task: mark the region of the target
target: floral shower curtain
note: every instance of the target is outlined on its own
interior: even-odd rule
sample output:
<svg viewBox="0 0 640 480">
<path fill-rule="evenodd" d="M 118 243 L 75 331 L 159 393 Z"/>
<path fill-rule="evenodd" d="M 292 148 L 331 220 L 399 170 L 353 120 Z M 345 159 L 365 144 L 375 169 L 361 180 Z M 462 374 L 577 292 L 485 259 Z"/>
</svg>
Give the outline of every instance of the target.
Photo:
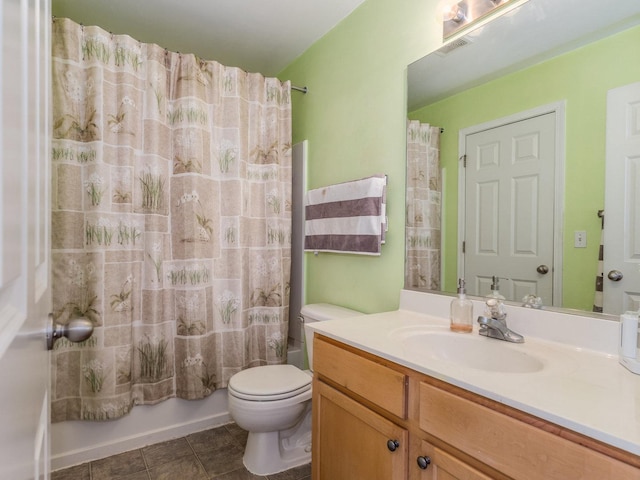
<svg viewBox="0 0 640 480">
<path fill-rule="evenodd" d="M 290 260 L 291 136 L 290 84 L 276 80 L 139 42 L 125 35 L 113 36 L 98 27 L 83 27 L 67 19 L 53 20 L 53 140 L 52 265 L 54 315 L 62 324 L 75 315 L 88 317 L 96 326 L 92 337 L 79 345 L 60 339 L 52 355 L 52 419 L 56 421 L 82 419 L 103 420 L 121 417 L 136 404 L 153 404 L 173 396 L 198 400 L 227 385 L 229 377 L 239 370 L 260 364 L 283 363 L 286 359 Z"/>
<path fill-rule="evenodd" d="M 407 176 L 406 199 L 406 224 L 405 287 L 410 288 L 422 288 L 440 290 L 441 264 L 441 208 L 442 186 L 440 162 L 440 128 L 410 120 L 408 124 L 407 137 Z"/>
</svg>

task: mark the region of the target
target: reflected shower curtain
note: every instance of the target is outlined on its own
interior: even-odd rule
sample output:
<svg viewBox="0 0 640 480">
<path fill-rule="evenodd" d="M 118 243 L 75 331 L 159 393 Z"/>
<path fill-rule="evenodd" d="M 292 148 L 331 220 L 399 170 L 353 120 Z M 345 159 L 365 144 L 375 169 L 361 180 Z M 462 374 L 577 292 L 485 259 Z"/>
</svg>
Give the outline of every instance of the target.
<svg viewBox="0 0 640 480">
<path fill-rule="evenodd" d="M 286 359 L 290 257 L 291 123 L 290 84 L 188 55 L 173 53 L 123 35 L 113 36 L 98 27 L 83 27 L 67 19 L 53 20 L 52 264 L 54 316 L 62 324 L 74 316 L 86 316 L 95 324 L 94 336 L 79 345 L 60 339 L 52 355 L 52 420 L 105 420 L 123 416 L 136 404 L 153 404 L 171 397 L 199 399 L 226 385 L 231 375 L 249 366 L 283 363 Z"/>
<path fill-rule="evenodd" d="M 592 311 L 599 313 L 603 313 L 603 298 L 604 276 L 604 267 L 603 263 L 604 249 L 604 210 L 599 210 L 598 215 L 601 220 L 601 233 L 598 253 L 597 272 L 595 283 L 594 301 Z"/>
<path fill-rule="evenodd" d="M 407 137 L 407 176 L 406 199 L 406 224 L 405 287 L 440 290 L 441 264 L 441 205 L 442 187 L 440 161 L 440 128 L 409 120 L 408 124 Z"/>
</svg>

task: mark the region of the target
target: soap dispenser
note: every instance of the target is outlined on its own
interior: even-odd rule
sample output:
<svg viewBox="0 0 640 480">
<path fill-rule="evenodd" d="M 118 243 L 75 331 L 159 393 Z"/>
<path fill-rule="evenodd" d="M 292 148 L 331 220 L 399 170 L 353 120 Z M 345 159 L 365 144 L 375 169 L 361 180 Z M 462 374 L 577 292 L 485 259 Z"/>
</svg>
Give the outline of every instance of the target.
<svg viewBox="0 0 640 480">
<path fill-rule="evenodd" d="M 466 297 L 465 283 L 464 279 L 459 279 L 457 293 L 458 293 L 457 297 L 452 300 L 450 311 L 450 329 L 455 332 L 464 333 L 470 333 L 473 328 L 473 302 Z"/>
<path fill-rule="evenodd" d="M 504 319 L 505 315 L 504 306 L 505 297 L 499 293 L 499 277 L 493 275 L 492 280 L 491 291 L 485 298 L 485 316 L 489 318 Z"/>
<path fill-rule="evenodd" d="M 505 297 L 499 293 L 499 277 L 495 276 L 492 277 L 491 293 L 490 293 L 485 297 L 485 301 L 486 300 L 493 298 L 498 300 L 504 303 Z"/>
</svg>

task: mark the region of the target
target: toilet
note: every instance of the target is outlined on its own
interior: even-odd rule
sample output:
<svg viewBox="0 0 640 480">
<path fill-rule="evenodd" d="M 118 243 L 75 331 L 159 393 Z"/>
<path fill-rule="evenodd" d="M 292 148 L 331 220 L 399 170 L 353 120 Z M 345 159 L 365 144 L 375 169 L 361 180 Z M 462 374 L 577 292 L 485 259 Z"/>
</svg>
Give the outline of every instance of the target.
<svg viewBox="0 0 640 480">
<path fill-rule="evenodd" d="M 228 380 L 228 401 L 229 413 L 237 425 L 249 433 L 243 458 L 243 462 L 248 471 L 256 475 L 265 475 L 274 474 L 291 468 L 309 463 L 311 459 L 311 432 L 312 330 L 307 328 L 307 324 L 318 321 L 332 320 L 360 315 L 360 312 L 329 304 L 310 304 L 301 308 L 301 315 L 305 328 L 305 344 L 310 370 L 302 370 L 292 365 L 270 365 L 254 367 L 238 372 Z"/>
</svg>

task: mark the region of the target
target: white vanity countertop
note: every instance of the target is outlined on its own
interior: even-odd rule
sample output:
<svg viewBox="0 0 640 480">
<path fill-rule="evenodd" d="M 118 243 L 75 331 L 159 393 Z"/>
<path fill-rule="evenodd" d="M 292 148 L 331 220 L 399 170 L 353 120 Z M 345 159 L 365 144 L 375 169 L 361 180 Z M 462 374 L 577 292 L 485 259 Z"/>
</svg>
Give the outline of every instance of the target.
<svg viewBox="0 0 640 480">
<path fill-rule="evenodd" d="M 526 412 L 640 456 L 640 376 L 632 373 L 619 364 L 617 355 L 531 336 L 509 324 L 510 328 L 525 335 L 525 344 L 514 344 L 479 336 L 476 325 L 472 334 L 449 334 L 449 320 L 440 316 L 434 316 L 403 309 L 401 300 L 401 308 L 395 311 L 308 324 L 314 331 L 404 366 Z M 435 356 L 414 346 L 410 349 L 402 332 L 431 331 L 447 335 L 476 337 L 468 340 L 488 343 L 480 345 L 484 348 L 517 349 L 517 356 L 532 357 L 542 361 L 543 366 L 540 370 L 524 373 L 486 370 L 469 366 L 474 360 L 463 365 L 440 356 Z"/>
</svg>

